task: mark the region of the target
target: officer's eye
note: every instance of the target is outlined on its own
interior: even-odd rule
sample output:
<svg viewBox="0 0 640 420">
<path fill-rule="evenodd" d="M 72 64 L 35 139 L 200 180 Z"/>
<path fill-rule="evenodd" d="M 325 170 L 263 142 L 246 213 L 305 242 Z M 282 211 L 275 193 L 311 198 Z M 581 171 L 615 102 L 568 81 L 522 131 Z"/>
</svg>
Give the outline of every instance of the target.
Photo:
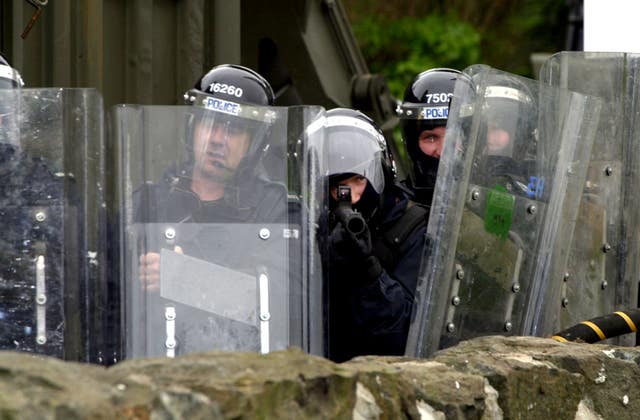
<svg viewBox="0 0 640 420">
<path fill-rule="evenodd" d="M 366 177 L 362 176 L 358 176 L 354 178 L 354 180 L 355 184 L 360 185 L 367 182 Z"/>
<path fill-rule="evenodd" d="M 420 137 L 420 139 L 419 140 L 424 142 L 433 143 L 437 141 L 437 139 L 435 135 L 425 135 L 427 136 Z"/>
<path fill-rule="evenodd" d="M 230 135 L 237 135 L 244 134 L 245 130 L 244 127 L 241 126 L 236 124 L 230 124 L 228 127 L 228 131 Z"/>
<path fill-rule="evenodd" d="M 220 129 L 224 130 L 227 135 L 231 135 L 233 136 L 242 134 L 245 132 L 245 128 L 242 124 L 235 121 L 224 121 L 218 120 L 213 123 L 214 129 Z"/>
</svg>

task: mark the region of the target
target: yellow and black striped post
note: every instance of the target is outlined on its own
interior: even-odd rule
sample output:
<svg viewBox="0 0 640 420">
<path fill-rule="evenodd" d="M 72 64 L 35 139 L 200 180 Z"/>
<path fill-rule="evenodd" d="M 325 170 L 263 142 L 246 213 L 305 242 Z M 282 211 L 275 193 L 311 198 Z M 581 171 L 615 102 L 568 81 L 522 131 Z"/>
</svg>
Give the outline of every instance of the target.
<svg viewBox="0 0 640 420">
<path fill-rule="evenodd" d="M 554 334 L 551 338 L 561 342 L 578 341 L 589 343 L 594 343 L 599 341 L 633 332 L 637 332 L 637 325 L 640 325 L 640 309 L 631 309 L 633 310 L 619 311 L 603 316 L 584 321 L 558 333 Z"/>
</svg>

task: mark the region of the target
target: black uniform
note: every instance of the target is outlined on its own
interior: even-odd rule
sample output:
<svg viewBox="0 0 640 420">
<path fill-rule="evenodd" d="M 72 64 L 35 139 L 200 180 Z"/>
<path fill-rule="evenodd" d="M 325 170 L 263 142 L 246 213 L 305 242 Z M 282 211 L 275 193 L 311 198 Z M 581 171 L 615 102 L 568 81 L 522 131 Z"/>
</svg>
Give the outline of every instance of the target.
<svg viewBox="0 0 640 420">
<path fill-rule="evenodd" d="M 404 193 L 396 189 L 396 194 L 390 196 L 378 223 L 369 222 L 374 226 L 371 232 L 371 255 L 362 255 L 348 251 L 335 241 L 336 233 L 341 228 L 338 224 L 329 235 L 329 249 L 324 246 L 325 264 L 328 273 L 327 289 L 328 301 L 328 351 L 330 359 L 340 362 L 359 355 L 400 355 L 404 354 L 415 290 L 425 241 L 426 225 L 426 209 L 410 201 Z"/>
<path fill-rule="evenodd" d="M 287 221 L 287 191 L 283 184 L 270 181 L 259 176 L 247 174 L 246 179 L 241 175 L 235 177 L 236 181 L 225 186 L 224 197 L 214 201 L 202 201 L 191 189 L 191 179 L 189 168 L 177 170 L 169 170 L 157 184 L 145 184 L 134 193 L 134 222 L 150 223 L 157 222 L 190 223 L 283 223 Z"/>
</svg>

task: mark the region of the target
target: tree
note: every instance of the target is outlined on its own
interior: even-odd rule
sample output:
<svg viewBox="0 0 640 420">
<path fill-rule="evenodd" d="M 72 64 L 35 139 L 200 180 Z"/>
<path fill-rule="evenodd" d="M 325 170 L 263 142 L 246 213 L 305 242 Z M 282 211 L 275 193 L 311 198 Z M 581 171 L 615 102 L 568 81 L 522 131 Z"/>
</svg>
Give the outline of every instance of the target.
<svg viewBox="0 0 640 420">
<path fill-rule="evenodd" d="M 392 94 L 399 97 L 413 76 L 419 72 L 434 67 L 448 67 L 463 69 L 471 64 L 484 63 L 500 69 L 533 78 L 529 55 L 534 52 L 556 52 L 563 49 L 566 35 L 567 3 L 554 0 L 479 0 L 475 1 L 457 0 L 440 1 L 434 0 L 343 0 L 357 39 L 371 71 L 382 74 L 387 78 Z"/>
</svg>

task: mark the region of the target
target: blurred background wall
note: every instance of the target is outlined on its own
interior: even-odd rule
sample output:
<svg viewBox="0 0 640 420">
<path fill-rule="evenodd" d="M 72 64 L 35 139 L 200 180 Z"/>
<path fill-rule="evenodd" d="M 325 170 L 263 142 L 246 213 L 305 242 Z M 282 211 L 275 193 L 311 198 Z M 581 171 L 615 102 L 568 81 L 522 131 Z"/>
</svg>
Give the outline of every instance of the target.
<svg viewBox="0 0 640 420">
<path fill-rule="evenodd" d="M 435 0 L 277 0 L 268 2 L 251 0 L 49 0 L 25 40 L 19 36 L 36 10 L 37 1 L 3 0 L 0 7 L 0 49 L 22 73 L 29 86 L 71 86 L 94 87 L 102 91 L 107 105 L 124 102 L 176 104 L 183 93 L 205 70 L 218 63 L 237 62 L 262 68 L 296 85 L 298 99 L 346 105 L 350 98 L 341 97 L 346 79 L 350 84 L 352 76 L 369 72 L 384 76 L 393 95 L 397 96 L 415 73 L 431 67 L 463 68 L 473 63 L 483 63 L 525 76 L 534 76 L 531 60 L 532 53 L 550 53 L 567 49 L 579 49 L 580 0 L 450 0 L 446 2 Z M 314 89 L 321 88 L 334 100 L 319 100 L 297 78 L 307 80 Z M 348 39 L 352 29 L 355 36 L 355 44 Z M 275 42 L 263 46 L 265 38 Z M 289 91 L 290 102 L 296 99 Z"/>
<path fill-rule="evenodd" d="M 219 63 L 237 63 L 252 67 L 264 75 L 275 89 L 277 105 L 314 104 L 326 107 L 353 107 L 370 115 L 382 128 L 403 173 L 402 152 L 394 110 L 396 98 L 400 98 L 407 84 L 416 73 L 432 67 L 464 68 L 471 64 L 482 63 L 524 76 L 535 77 L 535 65 L 554 52 L 570 49 L 581 49 L 582 0 L 450 0 L 446 2 L 433 0 L 48 0 L 3 0 L 0 4 L 0 50 L 21 73 L 28 87 L 94 87 L 102 93 L 106 110 L 118 103 L 158 104 L 179 104 L 183 95 L 206 70 Z M 40 3 L 41 14 L 26 37 L 20 37 Z"/>
</svg>

